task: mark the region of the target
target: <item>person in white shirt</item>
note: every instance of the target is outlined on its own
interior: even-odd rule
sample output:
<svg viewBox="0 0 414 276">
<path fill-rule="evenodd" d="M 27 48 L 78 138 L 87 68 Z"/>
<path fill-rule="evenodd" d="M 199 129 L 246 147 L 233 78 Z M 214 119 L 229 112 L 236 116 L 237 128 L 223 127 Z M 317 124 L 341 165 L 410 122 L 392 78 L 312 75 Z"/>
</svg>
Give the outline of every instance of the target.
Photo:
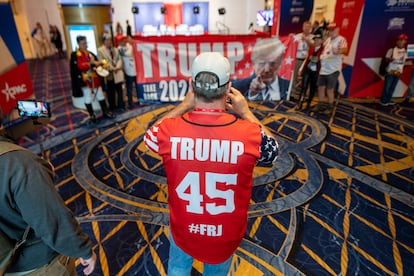
<svg viewBox="0 0 414 276">
<path fill-rule="evenodd" d="M 36 44 L 37 54 L 38 58 L 43 59 L 47 57 L 48 53 L 48 40 L 40 22 L 37 22 L 35 27 L 31 34 Z"/>
<path fill-rule="evenodd" d="M 395 105 L 391 100 L 392 96 L 397 85 L 403 70 L 407 57 L 406 45 L 408 38 L 406 34 L 400 34 L 397 38 L 395 47 L 389 49 L 386 54 L 386 58 L 389 63 L 386 69 L 386 74 L 384 80 L 384 85 L 380 102 L 383 105 Z"/>
<path fill-rule="evenodd" d="M 342 65 L 343 55 L 347 52 L 348 48 L 347 42 L 345 38 L 339 34 L 340 28 L 336 23 L 329 23 L 328 28 L 329 36 L 324 43 L 324 49 L 321 55 L 321 66 L 318 79 L 318 103 L 312 111 L 317 112 L 323 112 L 327 115 L 331 115 L 333 110 L 334 94 L 334 89 L 338 81 L 339 75 L 342 69 Z M 324 102 L 325 96 L 327 97 L 327 102 Z"/>
<path fill-rule="evenodd" d="M 118 49 L 123 61 L 123 67 L 125 75 L 126 90 L 128 101 L 128 108 L 132 108 L 134 104 L 133 99 L 133 94 L 132 92 L 134 84 L 135 86 L 137 100 L 138 98 L 138 91 L 136 83 L 136 67 L 133 49 L 132 43 L 132 39 L 129 35 L 128 37 L 123 37 L 119 42 Z"/>
</svg>

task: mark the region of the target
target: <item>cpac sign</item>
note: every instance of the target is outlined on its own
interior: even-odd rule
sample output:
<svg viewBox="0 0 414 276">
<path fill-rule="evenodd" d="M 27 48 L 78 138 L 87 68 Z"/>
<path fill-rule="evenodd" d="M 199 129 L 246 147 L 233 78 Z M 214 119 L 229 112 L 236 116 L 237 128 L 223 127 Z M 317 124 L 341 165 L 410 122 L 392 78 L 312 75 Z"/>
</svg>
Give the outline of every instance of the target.
<svg viewBox="0 0 414 276">
<path fill-rule="evenodd" d="M 18 99 L 17 98 L 16 95 L 19 94 L 26 93 L 27 91 L 27 89 L 26 84 L 14 85 L 16 86 L 9 87 L 9 85 L 6 81 L 4 89 L 1 89 L 1 93 L 5 95 L 6 99 L 6 101 L 10 101 L 10 98 L 14 100 Z"/>
<path fill-rule="evenodd" d="M 14 108 L 16 107 L 16 101 L 26 99 L 33 95 L 33 91 L 27 64 L 25 61 L 11 70 L 4 74 L 0 76 L 0 104 L 4 113 L 7 114 Z"/>
</svg>

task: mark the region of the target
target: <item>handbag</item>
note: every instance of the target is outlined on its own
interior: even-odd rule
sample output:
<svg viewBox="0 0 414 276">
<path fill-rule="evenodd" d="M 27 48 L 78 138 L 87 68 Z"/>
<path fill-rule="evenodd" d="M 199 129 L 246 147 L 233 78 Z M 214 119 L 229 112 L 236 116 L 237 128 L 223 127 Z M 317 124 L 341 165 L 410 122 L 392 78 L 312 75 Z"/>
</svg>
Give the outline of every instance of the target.
<svg viewBox="0 0 414 276">
<path fill-rule="evenodd" d="M 4 233 L 0 229 L 0 276 L 3 276 L 7 270 L 13 263 L 16 259 L 18 250 L 26 241 L 30 229 L 29 225 L 25 230 L 25 231 L 21 239 L 17 241 L 11 239 Z M 26 149 L 17 145 L 7 142 L 0 141 L 0 155 L 11 151 L 20 150 L 26 150 Z"/>
<path fill-rule="evenodd" d="M 124 73 L 122 69 L 119 70 L 115 72 L 114 70 L 113 74 L 114 78 L 114 82 L 117 84 L 125 81 Z"/>
<path fill-rule="evenodd" d="M 1 231 L 0 232 L 0 275 L 3 276 L 8 269 L 13 263 L 16 259 L 18 250 L 26 241 L 30 229 L 29 225 L 25 230 L 25 231 L 21 240 L 17 241 L 15 241 L 11 239 L 5 234 Z"/>
</svg>

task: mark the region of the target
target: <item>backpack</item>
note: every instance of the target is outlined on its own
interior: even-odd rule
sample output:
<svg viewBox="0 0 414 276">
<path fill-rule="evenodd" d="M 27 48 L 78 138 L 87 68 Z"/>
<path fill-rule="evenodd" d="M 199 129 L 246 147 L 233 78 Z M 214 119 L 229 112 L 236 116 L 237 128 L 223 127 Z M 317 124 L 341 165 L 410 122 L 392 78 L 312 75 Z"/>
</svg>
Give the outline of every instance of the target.
<svg viewBox="0 0 414 276">
<path fill-rule="evenodd" d="M 12 264 L 15 260 L 17 256 L 17 251 L 26 241 L 30 229 L 29 225 L 25 230 L 23 237 L 20 241 L 16 241 L 11 239 L 4 233 L 0 230 L 0 276 L 4 275 L 7 270 Z M 4 142 L 0 141 L 0 155 L 11 151 L 20 150 L 27 150 L 23 148 L 14 144 L 8 142 Z"/>
<path fill-rule="evenodd" d="M 382 57 L 379 68 L 379 73 L 381 76 L 385 76 L 387 73 L 387 66 L 388 66 L 390 62 L 387 61 L 388 58 L 386 56 L 386 55 Z M 392 60 L 394 49 L 395 48 L 392 48 L 391 54 L 391 58 Z"/>
</svg>

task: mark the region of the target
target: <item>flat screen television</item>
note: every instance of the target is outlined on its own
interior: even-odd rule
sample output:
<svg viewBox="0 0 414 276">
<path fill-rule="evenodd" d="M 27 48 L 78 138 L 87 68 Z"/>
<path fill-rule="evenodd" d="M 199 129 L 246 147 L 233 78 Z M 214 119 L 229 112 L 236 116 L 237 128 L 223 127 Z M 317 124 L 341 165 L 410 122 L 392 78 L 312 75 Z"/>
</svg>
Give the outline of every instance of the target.
<svg viewBox="0 0 414 276">
<path fill-rule="evenodd" d="M 257 13 L 257 20 L 256 22 L 257 26 L 263 27 L 264 26 L 272 26 L 273 24 L 274 10 L 259 10 Z"/>
</svg>

